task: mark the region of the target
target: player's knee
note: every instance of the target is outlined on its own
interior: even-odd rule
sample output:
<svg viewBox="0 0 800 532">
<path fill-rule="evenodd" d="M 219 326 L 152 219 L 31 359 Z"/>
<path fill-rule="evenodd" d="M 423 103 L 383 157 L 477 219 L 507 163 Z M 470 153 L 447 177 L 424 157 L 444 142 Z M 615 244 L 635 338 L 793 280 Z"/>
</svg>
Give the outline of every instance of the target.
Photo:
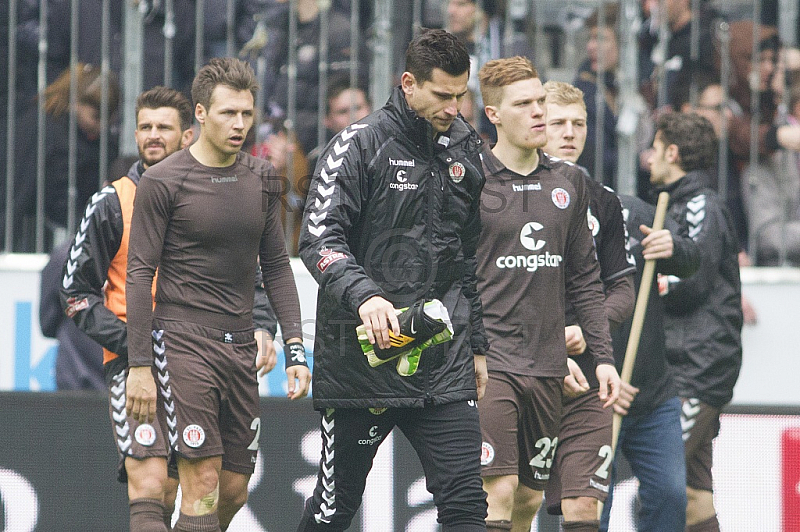
<svg viewBox="0 0 800 532">
<path fill-rule="evenodd" d="M 514 514 L 534 516 L 543 502 L 543 492 L 541 491 L 533 490 L 524 486 L 520 485 L 516 491 L 514 501 Z"/>
<path fill-rule="evenodd" d="M 172 512 L 174 510 L 177 496 L 178 488 L 179 484 L 177 479 L 169 478 L 165 481 L 164 498 L 164 502 L 165 506 Z"/>
<path fill-rule="evenodd" d="M 242 490 L 221 490 L 219 500 L 220 512 L 222 512 L 224 508 L 226 512 L 236 513 L 240 509 L 247 503 L 248 497 L 248 493 L 246 489 Z"/>
<path fill-rule="evenodd" d="M 576 497 L 572 498 L 564 498 L 561 502 L 561 506 L 565 521 L 591 521 L 597 519 L 598 511 L 598 500 L 591 497 Z"/>
<path fill-rule="evenodd" d="M 164 500 L 168 477 L 165 463 L 158 459 L 152 459 L 138 460 L 131 458 L 126 461 L 126 468 L 128 479 L 128 491 L 130 500 L 145 498 Z"/>
<path fill-rule="evenodd" d="M 217 484 L 213 489 L 191 502 L 192 513 L 196 516 L 201 516 L 209 514 L 213 514 L 217 512 L 219 501 L 219 488 Z"/>
<path fill-rule="evenodd" d="M 678 509 L 679 508 L 686 508 L 688 503 L 687 491 L 684 485 L 673 485 L 669 483 L 665 483 L 661 488 L 656 495 L 657 502 L 660 506 Z"/>
<path fill-rule="evenodd" d="M 693 524 L 701 522 L 713 517 L 716 513 L 713 502 L 713 492 L 706 490 L 701 490 L 687 487 L 686 491 L 687 497 L 687 508 L 686 512 L 687 524 Z"/>
<path fill-rule="evenodd" d="M 494 504 L 501 504 L 510 508 L 513 506 L 515 494 L 518 486 L 518 477 L 511 475 L 484 477 L 484 489 L 487 493 L 490 507 Z"/>
</svg>

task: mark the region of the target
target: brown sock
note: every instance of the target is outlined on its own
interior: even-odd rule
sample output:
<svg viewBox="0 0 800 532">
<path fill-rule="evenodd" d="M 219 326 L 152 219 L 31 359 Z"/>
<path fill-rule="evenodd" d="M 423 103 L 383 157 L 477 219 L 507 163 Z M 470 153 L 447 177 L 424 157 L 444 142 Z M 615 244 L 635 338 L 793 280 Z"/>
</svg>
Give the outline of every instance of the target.
<svg viewBox="0 0 800 532">
<path fill-rule="evenodd" d="M 710 518 L 704 521 L 686 527 L 686 532 L 720 532 L 719 522 L 718 522 L 716 514 Z"/>
<path fill-rule="evenodd" d="M 496 520 L 494 521 L 486 521 L 486 526 L 487 532 L 499 532 L 508 531 L 512 530 L 512 521 L 508 520 Z"/>
<path fill-rule="evenodd" d="M 131 532 L 169 532 L 169 527 L 165 525 L 163 517 L 165 509 L 163 503 L 157 499 L 141 498 L 129 501 L 130 513 L 130 528 Z"/>
<path fill-rule="evenodd" d="M 190 516 L 186 515 L 181 512 L 179 517 L 173 530 L 175 532 L 221 532 L 219 521 L 217 513 L 209 514 L 201 516 Z"/>
<path fill-rule="evenodd" d="M 577 532 L 598 532 L 600 523 L 599 520 L 593 520 L 589 521 L 562 521 L 562 527 L 564 531 Z"/>
</svg>

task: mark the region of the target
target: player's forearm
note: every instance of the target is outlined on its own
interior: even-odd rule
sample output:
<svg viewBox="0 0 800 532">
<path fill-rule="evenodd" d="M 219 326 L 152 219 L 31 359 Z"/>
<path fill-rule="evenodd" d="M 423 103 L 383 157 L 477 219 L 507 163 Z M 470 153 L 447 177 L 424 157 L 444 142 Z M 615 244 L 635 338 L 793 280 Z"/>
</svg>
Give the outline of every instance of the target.
<svg viewBox="0 0 800 532">
<path fill-rule="evenodd" d="M 265 286 L 268 298 L 272 305 L 281 327 L 283 338 L 302 337 L 301 316 L 299 300 L 293 274 L 288 260 L 282 268 L 273 266 L 264 270 Z"/>
<path fill-rule="evenodd" d="M 633 274 L 620 277 L 609 282 L 604 285 L 605 293 L 605 308 L 611 330 L 613 330 L 623 323 L 632 315 L 635 304 L 635 289 L 634 287 Z"/>
<path fill-rule="evenodd" d="M 120 319 L 106 306 L 102 300 L 98 300 L 96 296 L 74 300 L 67 300 L 65 311 L 82 331 L 93 340 L 106 349 L 121 356 L 127 356 L 128 352 L 127 331 L 127 324 Z M 81 310 L 74 311 L 83 306 L 83 301 L 87 301 L 88 307 Z"/>
</svg>

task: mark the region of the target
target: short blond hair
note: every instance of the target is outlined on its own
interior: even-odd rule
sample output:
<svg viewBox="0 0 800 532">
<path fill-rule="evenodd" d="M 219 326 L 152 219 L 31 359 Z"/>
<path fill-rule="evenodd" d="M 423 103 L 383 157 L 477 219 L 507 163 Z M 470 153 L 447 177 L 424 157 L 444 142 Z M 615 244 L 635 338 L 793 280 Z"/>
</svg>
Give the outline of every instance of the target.
<svg viewBox="0 0 800 532">
<path fill-rule="evenodd" d="M 479 71 L 480 87 L 484 105 L 498 106 L 502 99 L 502 88 L 518 81 L 530 79 L 535 79 L 539 77 L 537 70 L 527 58 L 520 56 L 505 58 L 488 61 Z"/>
<path fill-rule="evenodd" d="M 543 86 L 546 93 L 546 104 L 552 104 L 564 106 L 578 104 L 582 107 L 585 112 L 586 106 L 584 98 L 584 94 L 582 90 L 568 83 L 564 82 L 549 80 Z"/>
</svg>

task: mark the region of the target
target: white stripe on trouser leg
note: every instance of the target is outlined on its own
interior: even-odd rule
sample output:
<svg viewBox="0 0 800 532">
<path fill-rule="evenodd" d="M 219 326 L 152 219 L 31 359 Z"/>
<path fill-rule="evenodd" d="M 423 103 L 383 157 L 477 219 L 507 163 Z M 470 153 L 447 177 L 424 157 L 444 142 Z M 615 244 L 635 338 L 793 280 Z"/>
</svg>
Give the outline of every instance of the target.
<svg viewBox="0 0 800 532">
<path fill-rule="evenodd" d="M 683 402 L 681 410 L 681 416 L 682 438 L 684 442 L 690 437 L 690 433 L 696 422 L 696 418 L 700 411 L 700 401 L 696 398 L 690 398 Z"/>
<path fill-rule="evenodd" d="M 169 385 L 169 373 L 167 369 L 167 362 L 165 352 L 165 345 L 162 339 L 164 330 L 153 330 L 152 335 L 155 341 L 153 344 L 154 357 L 154 361 L 157 371 L 157 376 L 160 393 L 164 401 L 164 407 L 166 414 L 166 420 L 169 431 L 169 438 L 170 448 L 174 448 L 176 442 L 178 437 L 177 430 L 177 422 L 174 401 L 171 395 L 171 389 Z"/>
<path fill-rule="evenodd" d="M 110 402 L 112 409 L 112 416 L 115 425 L 116 443 L 121 454 L 125 455 L 129 452 L 132 442 L 130 434 L 130 427 L 127 420 L 126 409 L 126 375 L 124 369 L 112 377 L 112 384 L 110 388 L 111 395 Z"/>
<path fill-rule="evenodd" d="M 323 489 L 321 495 L 322 501 L 320 505 L 320 511 L 314 515 L 316 523 L 330 523 L 336 511 L 335 502 L 334 459 L 334 436 L 333 432 L 334 426 L 333 409 L 327 409 L 322 419 L 323 450 L 323 454 L 321 466 L 321 482 Z"/>
</svg>

